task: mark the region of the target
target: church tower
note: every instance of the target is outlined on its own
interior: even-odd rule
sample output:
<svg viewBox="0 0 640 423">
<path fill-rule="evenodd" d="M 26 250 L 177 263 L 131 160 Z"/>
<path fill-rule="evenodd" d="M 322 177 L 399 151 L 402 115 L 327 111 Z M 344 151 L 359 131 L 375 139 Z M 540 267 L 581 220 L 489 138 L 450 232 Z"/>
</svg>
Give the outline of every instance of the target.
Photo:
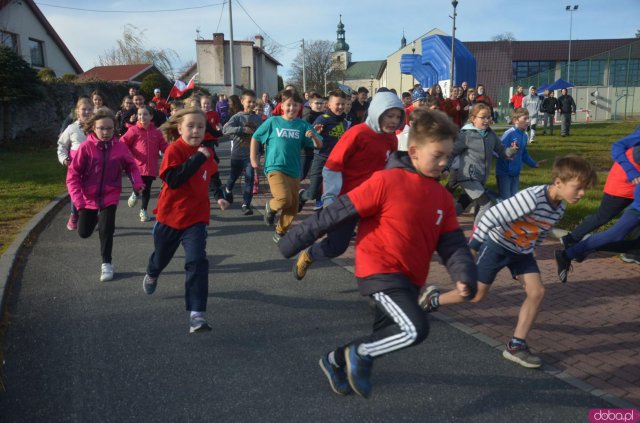
<svg viewBox="0 0 640 423">
<path fill-rule="evenodd" d="M 340 19 L 337 28 L 337 40 L 334 47 L 334 51 L 332 55 L 332 68 L 335 70 L 346 70 L 351 62 L 351 54 L 349 51 L 349 46 L 345 40 L 345 34 L 344 25 L 341 20 L 341 14 Z"/>
</svg>

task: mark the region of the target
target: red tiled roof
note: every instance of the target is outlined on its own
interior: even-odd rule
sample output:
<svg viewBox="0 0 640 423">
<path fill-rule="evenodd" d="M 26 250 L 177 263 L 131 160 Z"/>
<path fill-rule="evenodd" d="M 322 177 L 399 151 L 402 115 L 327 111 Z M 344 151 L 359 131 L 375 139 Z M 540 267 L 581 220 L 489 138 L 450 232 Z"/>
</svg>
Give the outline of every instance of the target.
<svg viewBox="0 0 640 423">
<path fill-rule="evenodd" d="M 126 82 L 150 68 L 154 65 L 148 63 L 146 64 L 120 65 L 106 66 L 97 66 L 79 75 L 79 79 L 96 79 L 121 82 Z"/>
</svg>

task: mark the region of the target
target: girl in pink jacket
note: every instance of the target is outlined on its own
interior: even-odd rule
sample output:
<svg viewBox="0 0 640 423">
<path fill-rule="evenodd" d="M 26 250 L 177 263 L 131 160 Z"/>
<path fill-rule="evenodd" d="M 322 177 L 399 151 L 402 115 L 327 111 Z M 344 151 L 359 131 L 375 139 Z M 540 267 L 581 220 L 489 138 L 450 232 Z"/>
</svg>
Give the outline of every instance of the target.
<svg viewBox="0 0 640 423">
<path fill-rule="evenodd" d="M 88 238 L 98 224 L 101 247 L 102 263 L 100 281 L 108 281 L 113 279 L 112 253 L 116 211 L 122 188 L 121 183 L 123 170 L 128 174 L 135 191 L 144 188 L 139 171 L 129 150 L 115 135 L 115 115 L 108 109 L 104 108 L 97 111 L 83 126 L 84 132 L 88 134 L 86 141 L 81 144 L 68 169 L 67 178 L 67 187 L 73 203 L 78 210 L 79 217 L 77 231 L 81 238 Z"/>
<path fill-rule="evenodd" d="M 138 109 L 137 114 L 137 122 L 135 126 L 130 127 L 120 140 L 127 145 L 141 174 L 145 186 L 142 191 L 142 200 L 140 214 L 140 222 L 146 222 L 152 220 L 148 214 L 147 209 L 150 198 L 151 188 L 153 182 L 159 174 L 159 170 L 158 161 L 160 152 L 164 152 L 167 148 L 167 144 L 160 130 L 156 128 L 152 122 L 152 110 L 147 106 L 143 106 Z M 128 199 L 128 207 L 134 207 L 138 199 L 135 190 Z"/>
</svg>

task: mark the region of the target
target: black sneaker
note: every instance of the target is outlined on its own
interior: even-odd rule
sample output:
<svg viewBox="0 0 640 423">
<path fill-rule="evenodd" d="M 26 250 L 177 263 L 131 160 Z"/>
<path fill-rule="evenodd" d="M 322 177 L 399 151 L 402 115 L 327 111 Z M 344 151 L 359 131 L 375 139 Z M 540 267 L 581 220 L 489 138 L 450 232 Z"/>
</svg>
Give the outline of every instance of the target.
<svg viewBox="0 0 640 423">
<path fill-rule="evenodd" d="M 212 327 L 208 323 L 204 316 L 200 315 L 190 317 L 189 322 L 190 328 L 189 333 L 198 333 L 211 331 Z"/>
<path fill-rule="evenodd" d="M 302 199 L 302 195 L 305 191 L 304 189 L 300 189 L 298 193 L 299 199 L 298 209 L 298 213 L 300 213 L 304 207 L 304 206 L 306 202 Z"/>
<path fill-rule="evenodd" d="M 242 214 L 246 216 L 249 215 L 253 215 L 253 211 L 251 207 L 244 204 L 241 207 Z"/>
<path fill-rule="evenodd" d="M 560 250 L 555 250 L 554 255 L 557 266 L 557 270 L 559 278 L 562 283 L 566 283 L 567 281 L 568 274 L 572 269 L 571 260 L 565 257 L 564 251 Z"/>
<path fill-rule="evenodd" d="M 542 361 L 539 357 L 534 355 L 531 353 L 527 344 L 521 344 L 515 347 L 511 347 L 510 343 L 507 343 L 507 347 L 503 352 L 503 357 L 524 367 L 529 368 L 538 368 L 542 366 Z"/>
<path fill-rule="evenodd" d="M 433 285 L 429 285 L 420 295 L 418 301 L 419 304 L 422 309 L 427 312 L 434 312 L 438 310 L 438 307 L 434 307 L 432 304 L 432 298 L 439 297 L 441 292 L 438 286 Z"/>
<path fill-rule="evenodd" d="M 283 233 L 279 233 L 276 231 L 273 236 L 272 238 L 275 243 L 277 244 L 280 240 L 283 235 L 284 237 L 284 234 Z"/>
<path fill-rule="evenodd" d="M 576 244 L 576 243 L 570 235 L 571 234 L 568 234 L 560 238 L 560 242 L 563 247 L 565 250 L 571 247 Z"/>
<path fill-rule="evenodd" d="M 349 384 L 348 379 L 343 367 L 338 367 L 331 364 L 328 358 L 328 354 L 326 354 L 319 360 L 319 365 L 327 378 L 333 391 L 340 395 L 346 395 L 351 394 L 352 390 Z"/>
<path fill-rule="evenodd" d="M 233 203 L 233 193 L 228 191 L 225 187 L 223 191 L 223 196 L 225 200 L 231 204 Z"/>
<path fill-rule="evenodd" d="M 267 226 L 273 226 L 275 221 L 276 213 L 271 210 L 269 204 L 269 203 L 268 199 L 265 205 L 264 221 Z"/>
<path fill-rule="evenodd" d="M 153 277 L 147 274 L 145 274 L 145 276 L 143 280 L 143 288 L 144 292 L 148 295 L 150 295 L 154 293 L 157 287 L 157 282 L 158 278 L 157 277 Z"/>
<path fill-rule="evenodd" d="M 621 260 L 626 263 L 629 263 L 640 264 L 640 256 L 633 254 L 629 253 L 625 253 L 621 255 Z"/>
<path fill-rule="evenodd" d="M 357 345 L 353 344 L 347 346 L 344 351 L 346 363 L 346 371 L 349 384 L 355 393 L 367 399 L 371 395 L 372 386 L 370 381 L 371 371 L 373 364 L 373 358 L 369 356 L 365 357 L 362 356 L 357 353 Z"/>
</svg>

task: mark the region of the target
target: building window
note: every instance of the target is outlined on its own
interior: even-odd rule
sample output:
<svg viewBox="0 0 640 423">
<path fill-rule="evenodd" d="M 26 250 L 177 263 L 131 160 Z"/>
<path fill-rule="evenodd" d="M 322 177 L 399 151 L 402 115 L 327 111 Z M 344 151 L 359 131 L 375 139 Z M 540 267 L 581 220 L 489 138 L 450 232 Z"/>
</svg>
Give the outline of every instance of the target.
<svg viewBox="0 0 640 423">
<path fill-rule="evenodd" d="M 2 45 L 8 47 L 17 53 L 18 52 L 17 39 L 17 35 L 12 33 L 1 31 L 0 32 L 0 45 Z"/>
<path fill-rule="evenodd" d="M 44 49 L 43 42 L 38 40 L 33 39 L 29 39 L 30 54 L 31 60 L 31 65 L 35 67 L 45 67 L 44 54 Z"/>
<path fill-rule="evenodd" d="M 553 61 L 512 61 L 513 80 L 519 81 L 534 75 L 545 72 L 554 68 L 556 63 Z"/>
<path fill-rule="evenodd" d="M 246 89 L 252 89 L 251 82 L 251 67 L 247 66 L 243 67 L 241 67 L 241 82 L 242 86 Z"/>
</svg>

